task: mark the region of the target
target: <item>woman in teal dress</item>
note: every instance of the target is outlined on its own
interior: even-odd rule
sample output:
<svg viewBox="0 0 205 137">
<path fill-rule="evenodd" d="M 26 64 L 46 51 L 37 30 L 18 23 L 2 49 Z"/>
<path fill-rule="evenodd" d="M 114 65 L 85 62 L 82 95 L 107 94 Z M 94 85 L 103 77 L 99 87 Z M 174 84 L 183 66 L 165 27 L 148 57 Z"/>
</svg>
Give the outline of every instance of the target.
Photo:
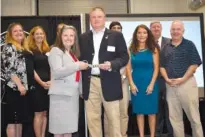
<svg viewBox="0 0 205 137">
<path fill-rule="evenodd" d="M 127 70 L 128 78 L 132 95 L 131 94 L 133 113 L 137 115 L 136 117 L 140 135 L 140 137 L 144 137 L 144 115 L 148 115 L 148 118 L 150 130 L 150 137 L 154 137 L 155 133 L 156 118 L 156 114 L 158 111 L 158 91 L 157 78 L 159 70 L 159 49 L 155 41 L 151 32 L 147 26 L 143 25 L 139 25 L 135 30 L 133 36 L 131 45 L 129 49 L 130 55 L 130 62 L 128 63 Z"/>
</svg>

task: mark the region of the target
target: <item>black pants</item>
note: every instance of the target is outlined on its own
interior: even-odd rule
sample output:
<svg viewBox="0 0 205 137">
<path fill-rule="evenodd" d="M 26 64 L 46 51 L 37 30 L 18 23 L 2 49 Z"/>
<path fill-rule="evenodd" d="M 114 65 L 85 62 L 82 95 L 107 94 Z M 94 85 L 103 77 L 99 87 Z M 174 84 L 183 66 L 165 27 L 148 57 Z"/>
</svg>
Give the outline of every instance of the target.
<svg viewBox="0 0 205 137">
<path fill-rule="evenodd" d="M 166 88 L 165 81 L 162 77 L 161 75 L 158 80 L 159 80 L 159 89 L 160 87 L 159 96 L 159 110 L 157 115 L 156 130 L 156 136 L 160 137 L 164 132 L 164 127 L 166 127 L 167 133 L 172 136 L 173 134 L 173 130 L 170 122 L 169 117 L 168 105 L 166 99 Z"/>
</svg>

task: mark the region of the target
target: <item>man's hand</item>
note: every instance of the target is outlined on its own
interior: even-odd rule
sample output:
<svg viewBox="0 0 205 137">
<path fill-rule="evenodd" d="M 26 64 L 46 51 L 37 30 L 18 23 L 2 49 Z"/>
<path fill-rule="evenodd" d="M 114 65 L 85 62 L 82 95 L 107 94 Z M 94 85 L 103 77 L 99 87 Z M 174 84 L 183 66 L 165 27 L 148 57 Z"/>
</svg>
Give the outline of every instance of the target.
<svg viewBox="0 0 205 137">
<path fill-rule="evenodd" d="M 124 75 L 121 76 L 122 83 L 124 83 L 124 82 L 126 78 L 126 76 Z"/>
<path fill-rule="evenodd" d="M 173 80 L 168 78 L 166 79 L 166 83 L 170 85 L 171 87 L 173 84 Z"/>
<path fill-rule="evenodd" d="M 80 98 L 83 99 L 84 99 L 82 94 L 80 94 Z"/>
<path fill-rule="evenodd" d="M 111 63 L 108 61 L 104 62 L 103 64 L 99 64 L 99 68 L 103 70 L 107 70 L 107 71 L 111 70 Z"/>
<path fill-rule="evenodd" d="M 185 79 L 183 78 L 177 78 L 175 79 L 166 79 L 166 81 L 169 85 L 174 87 L 180 85 L 185 82 Z"/>
<path fill-rule="evenodd" d="M 176 86 L 183 84 L 185 81 L 185 79 L 184 78 L 175 78 L 177 79 L 172 79 L 173 83 L 173 85 L 177 85 Z"/>
</svg>

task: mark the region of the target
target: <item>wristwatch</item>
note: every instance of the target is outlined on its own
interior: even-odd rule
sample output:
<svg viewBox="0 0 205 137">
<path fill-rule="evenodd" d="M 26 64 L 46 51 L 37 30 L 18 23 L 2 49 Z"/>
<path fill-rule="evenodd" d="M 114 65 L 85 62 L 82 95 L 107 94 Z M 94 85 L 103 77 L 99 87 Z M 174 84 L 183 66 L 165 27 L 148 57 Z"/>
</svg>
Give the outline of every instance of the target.
<svg viewBox="0 0 205 137">
<path fill-rule="evenodd" d="M 127 76 L 123 75 L 120 77 L 124 80 L 126 77 Z"/>
</svg>

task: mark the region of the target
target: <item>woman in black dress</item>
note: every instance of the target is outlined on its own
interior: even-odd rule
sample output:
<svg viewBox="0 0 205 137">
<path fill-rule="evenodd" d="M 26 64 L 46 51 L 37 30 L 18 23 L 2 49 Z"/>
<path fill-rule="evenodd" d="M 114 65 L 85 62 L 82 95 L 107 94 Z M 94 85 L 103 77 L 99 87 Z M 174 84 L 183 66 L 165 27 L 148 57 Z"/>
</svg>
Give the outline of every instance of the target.
<svg viewBox="0 0 205 137">
<path fill-rule="evenodd" d="M 38 26 L 37 26 L 33 28 L 32 28 L 29 35 L 28 40 L 28 44 L 30 49 L 33 53 L 34 61 L 34 69 L 35 69 L 34 73 L 34 77 L 36 81 L 36 88 L 35 93 L 34 91 L 32 95 L 33 101 L 32 99 L 33 104 L 33 108 L 35 113 L 34 120 L 34 130 L 36 137 L 44 137 L 45 135 L 46 126 L 47 120 L 47 113 L 49 105 L 49 102 L 48 89 L 50 85 L 50 70 L 48 62 L 48 53 L 50 49 L 46 40 L 46 36 L 45 32 L 42 27 Z"/>
<path fill-rule="evenodd" d="M 1 57 L 2 59 L 2 65 L 4 66 L 6 78 L 7 84 L 6 82 L 5 91 L 6 91 L 5 100 L 7 104 L 6 107 L 6 121 L 8 125 L 7 126 L 6 133 L 7 131 L 7 137 L 21 137 L 22 135 L 22 124 L 26 122 L 30 122 L 32 119 L 32 114 L 30 110 L 29 99 L 29 95 L 30 91 L 34 89 L 34 71 L 33 66 L 32 55 L 29 51 L 25 41 L 25 36 L 24 34 L 22 25 L 18 23 L 13 23 L 9 25 L 6 36 L 6 43 L 2 49 Z"/>
</svg>

